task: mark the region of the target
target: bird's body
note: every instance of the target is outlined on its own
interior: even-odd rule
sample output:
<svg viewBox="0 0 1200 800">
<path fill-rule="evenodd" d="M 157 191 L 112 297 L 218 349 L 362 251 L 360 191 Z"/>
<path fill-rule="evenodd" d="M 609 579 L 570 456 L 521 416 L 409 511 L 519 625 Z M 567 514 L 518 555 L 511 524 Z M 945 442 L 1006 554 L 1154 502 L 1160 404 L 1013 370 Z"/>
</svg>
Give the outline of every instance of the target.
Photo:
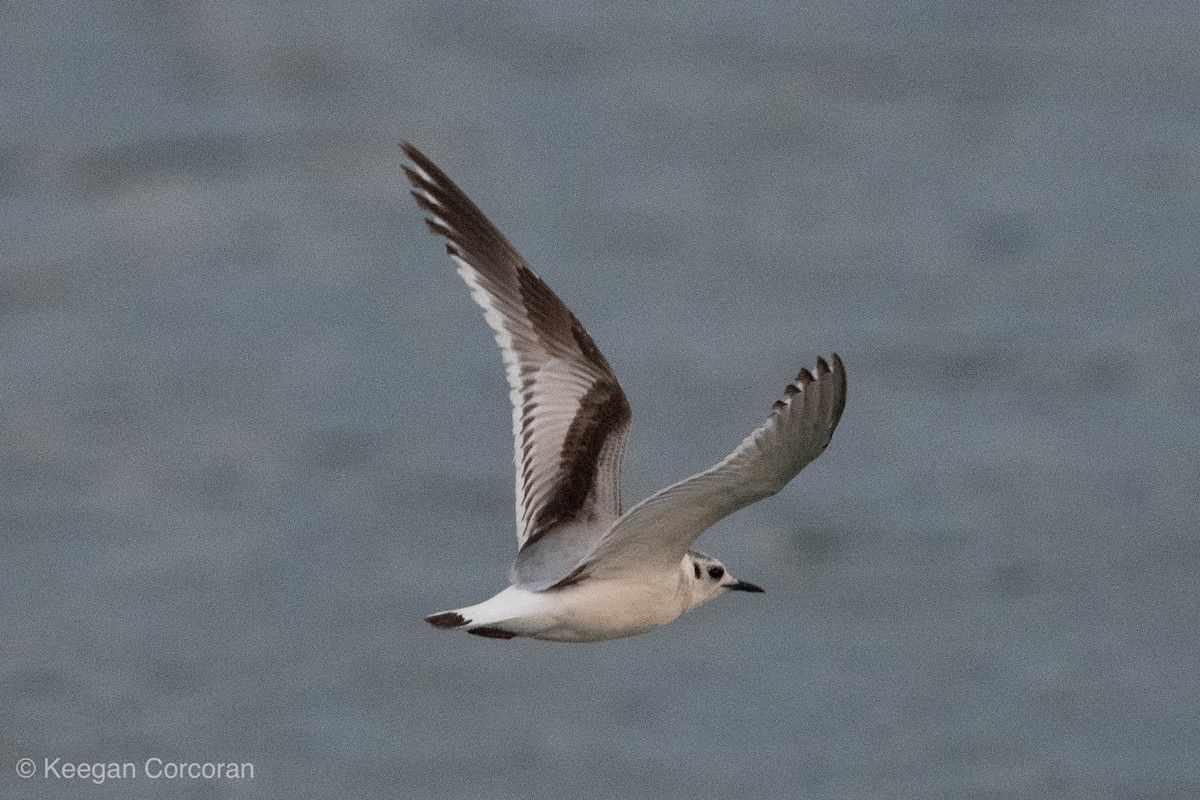
<svg viewBox="0 0 1200 800">
<path fill-rule="evenodd" d="M 801 370 L 761 426 L 718 464 L 659 492 L 625 512 L 620 501 L 620 468 L 631 409 L 612 369 L 583 326 L 465 194 L 418 149 L 403 145 L 413 165 L 404 167 L 431 230 L 447 239 L 447 250 L 493 330 L 504 360 L 512 405 L 517 504 L 518 555 L 511 571 L 512 585 L 482 603 L 427 616 L 432 625 L 505 640 L 519 636 L 566 642 L 600 641 L 648 632 L 727 590 L 762 591 L 755 585 L 733 579 L 719 561 L 689 548 L 702 532 L 728 514 L 779 491 L 827 446 L 845 405 L 846 373 L 836 353 L 830 363 L 818 357 L 816 371 Z"/>
<path fill-rule="evenodd" d="M 532 591 L 519 585 L 512 585 L 484 602 L 449 613 L 470 621 L 445 627 L 461 627 L 478 635 L 509 638 L 513 635 L 563 642 L 592 642 L 641 634 L 672 621 L 687 610 L 688 595 L 680 573 L 635 573 L 617 579 L 585 581 L 552 591 Z"/>
</svg>

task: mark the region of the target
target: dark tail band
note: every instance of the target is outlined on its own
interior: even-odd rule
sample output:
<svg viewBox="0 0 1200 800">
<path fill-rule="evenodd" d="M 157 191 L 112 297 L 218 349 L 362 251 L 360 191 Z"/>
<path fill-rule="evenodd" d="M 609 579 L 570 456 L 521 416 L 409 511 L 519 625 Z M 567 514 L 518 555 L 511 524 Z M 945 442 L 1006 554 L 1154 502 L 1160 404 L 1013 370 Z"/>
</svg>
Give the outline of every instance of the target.
<svg viewBox="0 0 1200 800">
<path fill-rule="evenodd" d="M 439 629 L 451 629 L 459 627 L 468 623 L 468 620 L 458 613 L 454 611 L 448 611 L 429 615 L 425 619 L 428 623 Z"/>
</svg>

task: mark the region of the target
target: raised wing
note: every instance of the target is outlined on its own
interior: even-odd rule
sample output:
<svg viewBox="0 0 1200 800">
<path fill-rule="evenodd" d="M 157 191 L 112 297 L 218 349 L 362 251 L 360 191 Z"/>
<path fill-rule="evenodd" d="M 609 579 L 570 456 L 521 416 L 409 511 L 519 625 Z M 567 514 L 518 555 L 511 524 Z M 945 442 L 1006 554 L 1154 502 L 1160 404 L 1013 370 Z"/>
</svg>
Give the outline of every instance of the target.
<svg viewBox="0 0 1200 800">
<path fill-rule="evenodd" d="M 629 404 L 609 364 L 582 325 L 471 200 L 435 164 L 410 143 L 402 146 L 412 165 L 403 166 L 418 204 L 428 213 L 427 226 L 447 240 L 447 250 L 494 333 L 503 358 L 512 406 L 518 547 L 520 551 L 513 576 L 527 582 L 545 577 L 563 563 L 568 570 L 621 514 L 620 473 L 624 443 L 631 416 Z"/>
<path fill-rule="evenodd" d="M 668 487 L 635 506 L 608 531 L 592 553 L 559 583 L 565 584 L 591 577 L 610 577 L 627 571 L 674 570 L 700 534 L 725 516 L 777 492 L 826 449 L 840 418 L 846 402 L 846 376 L 840 357 L 832 355 L 832 368 L 822 357 L 817 360 L 816 375 L 804 368 L 786 389 L 785 396 L 774 404 L 770 417 L 723 460 L 707 470 Z"/>
</svg>

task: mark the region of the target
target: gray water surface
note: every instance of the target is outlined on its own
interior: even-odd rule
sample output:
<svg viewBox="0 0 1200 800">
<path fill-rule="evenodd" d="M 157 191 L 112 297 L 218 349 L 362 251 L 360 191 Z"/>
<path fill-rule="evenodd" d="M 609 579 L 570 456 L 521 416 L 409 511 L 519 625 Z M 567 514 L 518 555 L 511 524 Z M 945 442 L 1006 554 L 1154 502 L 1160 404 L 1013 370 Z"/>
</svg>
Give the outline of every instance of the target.
<svg viewBox="0 0 1200 800">
<path fill-rule="evenodd" d="M 212 2 L 24 2 L 0 9 L 0 550 L 0 796 L 26 798 L 1193 798 L 1199 796 L 1200 418 L 1199 6 L 1193 3 L 757 2 L 730 4 L 247 3 Z M 503 587 L 514 548 L 508 405 L 500 360 L 480 315 L 406 193 L 398 141 L 413 140 L 460 182 L 583 320 L 618 372 L 635 411 L 625 478 L 629 502 L 715 462 L 761 421 L 795 370 L 836 349 L 848 365 L 850 400 L 830 450 L 781 494 L 722 522 L 698 543 L 768 594 L 725 597 L 647 636 L 587 647 L 486 640 L 432 630 L 423 614 L 480 600 Z M 253 762 L 253 779 L 149 779 L 146 759 Z M 42 775 L 43 759 L 136 763 L 139 776 L 102 783 Z M 34 758 L 35 777 L 17 776 L 19 758 Z"/>
</svg>

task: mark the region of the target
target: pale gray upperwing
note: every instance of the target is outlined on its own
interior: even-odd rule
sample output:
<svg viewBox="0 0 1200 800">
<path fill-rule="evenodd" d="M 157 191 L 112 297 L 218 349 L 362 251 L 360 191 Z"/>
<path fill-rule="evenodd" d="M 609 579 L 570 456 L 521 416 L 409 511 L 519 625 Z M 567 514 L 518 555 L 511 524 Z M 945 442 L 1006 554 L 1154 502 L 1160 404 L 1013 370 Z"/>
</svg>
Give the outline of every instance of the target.
<svg viewBox="0 0 1200 800">
<path fill-rule="evenodd" d="M 676 569 L 687 551 L 703 532 L 725 516 L 777 492 L 825 450 L 842 415 L 846 400 L 846 374 L 840 358 L 834 353 L 831 366 L 819 357 L 815 374 L 803 369 L 781 399 L 775 403 L 769 418 L 724 459 L 707 470 L 668 487 L 633 507 L 608 531 L 594 549 L 560 584 L 565 585 L 592 577 L 612 578 L 624 573 Z"/>
</svg>

